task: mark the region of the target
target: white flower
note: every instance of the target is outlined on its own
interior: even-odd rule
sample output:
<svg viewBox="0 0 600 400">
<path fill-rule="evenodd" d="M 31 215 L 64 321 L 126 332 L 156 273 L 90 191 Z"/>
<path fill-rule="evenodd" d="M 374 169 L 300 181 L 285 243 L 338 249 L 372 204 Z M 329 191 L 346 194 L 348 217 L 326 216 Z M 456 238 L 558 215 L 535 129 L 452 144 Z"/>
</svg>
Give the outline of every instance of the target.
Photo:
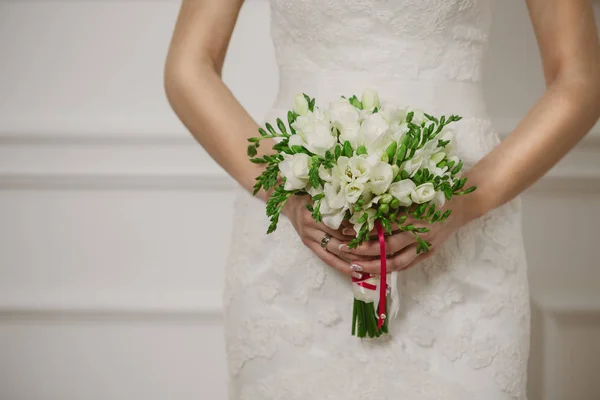
<svg viewBox="0 0 600 400">
<path fill-rule="evenodd" d="M 347 203 L 353 204 L 360 198 L 364 191 L 365 186 L 362 182 L 355 181 L 348 184 L 344 187 L 346 199 Z"/>
<path fill-rule="evenodd" d="M 410 179 L 407 179 L 392 183 L 389 188 L 389 193 L 400 201 L 400 205 L 407 207 L 411 205 L 412 201 L 411 197 L 415 192 L 416 186 L 414 182 Z"/>
<path fill-rule="evenodd" d="M 357 234 L 359 233 L 361 228 L 364 224 L 364 222 L 359 224 L 358 220 L 362 217 L 363 213 L 356 213 L 351 216 L 350 221 L 353 225 L 354 229 Z M 376 214 L 376 210 L 372 208 L 369 208 L 364 211 L 368 214 L 367 223 L 370 232 L 374 227 L 374 218 Z"/>
<path fill-rule="evenodd" d="M 371 166 L 368 162 L 367 159 L 359 156 L 355 156 L 351 158 L 343 157 L 343 156 L 338 158 L 338 165 L 340 169 L 342 179 L 349 183 L 354 182 L 364 183 L 368 181 L 370 177 L 371 171 Z"/>
<path fill-rule="evenodd" d="M 303 94 L 299 94 L 295 96 L 294 102 L 294 106 L 293 111 L 301 116 L 305 116 L 307 115 L 309 110 L 308 103 L 304 95 Z"/>
<path fill-rule="evenodd" d="M 375 113 L 370 115 L 366 117 L 361 126 L 359 134 L 360 136 L 360 145 L 364 145 L 368 150 L 375 141 L 385 133 L 389 130 L 390 126 L 383 116 L 379 113 Z"/>
<path fill-rule="evenodd" d="M 343 98 L 335 102 L 331 102 L 328 111 L 329 118 L 331 122 L 331 126 L 337 128 L 340 133 L 339 141 L 343 143 L 348 140 L 354 148 L 358 147 L 360 124 L 361 117 L 358 109 L 351 105 L 347 99 Z"/>
<path fill-rule="evenodd" d="M 324 188 L 324 197 L 320 204 L 320 208 L 319 209 L 321 213 L 323 223 L 329 227 L 337 230 L 344 218 L 346 210 L 348 209 L 348 204 L 346 200 L 346 196 L 345 183 L 339 181 L 336 183 L 325 183 Z"/>
<path fill-rule="evenodd" d="M 415 151 L 415 156 L 419 156 L 425 159 L 429 158 L 436 153 L 440 152 L 443 148 L 439 148 L 439 143 L 437 139 L 434 139 L 427 141 L 421 148 Z M 421 139 L 419 140 L 422 140 L 422 136 Z"/>
<path fill-rule="evenodd" d="M 413 117 L 411 122 L 415 124 L 420 126 L 423 122 L 429 121 L 429 120 L 425 115 L 425 113 L 420 109 L 408 109 L 407 112 L 413 112 Z"/>
<path fill-rule="evenodd" d="M 427 202 L 433 199 L 436 193 L 434 187 L 433 183 L 427 182 L 418 186 L 415 190 L 411 197 L 414 202 L 420 204 Z"/>
<path fill-rule="evenodd" d="M 405 111 L 394 106 L 382 106 L 382 108 L 379 112 L 390 125 L 396 124 L 400 125 L 404 120 L 406 116 Z"/>
<path fill-rule="evenodd" d="M 372 110 L 376 107 L 380 107 L 378 92 L 372 89 L 366 89 L 363 93 L 361 100 L 363 108 L 363 109 L 368 110 Z"/>
<path fill-rule="evenodd" d="M 422 157 L 414 155 L 414 157 L 404 162 L 401 167 L 404 171 L 405 169 L 411 178 L 421 167 L 423 165 L 425 161 Z"/>
<path fill-rule="evenodd" d="M 443 140 L 446 141 L 451 141 L 445 146 L 444 151 L 449 155 L 454 155 L 456 151 L 456 144 L 455 133 L 452 129 L 444 128 L 440 133 L 437 138 L 441 141 Z"/>
<path fill-rule="evenodd" d="M 309 176 L 308 176 L 311 163 L 311 157 L 304 153 L 298 153 L 293 155 L 283 154 L 284 160 L 280 162 L 279 167 L 281 173 L 285 179 L 284 189 L 289 191 L 301 189 L 305 188 L 309 180 Z"/>
<path fill-rule="evenodd" d="M 290 147 L 297 145 L 302 146 L 313 153 L 324 156 L 327 150 L 332 150 L 337 142 L 337 137 L 331 131 L 329 120 L 325 114 L 318 109 L 311 113 L 310 111 L 306 116 L 299 116 L 292 125 L 297 134 L 290 136 L 289 143 Z"/>
<path fill-rule="evenodd" d="M 435 205 L 437 209 L 440 209 L 444 205 L 446 200 L 445 195 L 443 191 L 437 191 L 432 201 Z"/>
<path fill-rule="evenodd" d="M 393 179 L 393 171 L 391 165 L 385 162 L 380 161 L 371 168 L 370 175 L 369 188 L 372 193 L 378 195 L 383 194 L 389 187 Z"/>
<path fill-rule="evenodd" d="M 433 161 L 436 165 L 442 161 L 446 156 L 446 153 L 442 151 L 436 153 L 431 156 L 431 161 Z"/>
</svg>

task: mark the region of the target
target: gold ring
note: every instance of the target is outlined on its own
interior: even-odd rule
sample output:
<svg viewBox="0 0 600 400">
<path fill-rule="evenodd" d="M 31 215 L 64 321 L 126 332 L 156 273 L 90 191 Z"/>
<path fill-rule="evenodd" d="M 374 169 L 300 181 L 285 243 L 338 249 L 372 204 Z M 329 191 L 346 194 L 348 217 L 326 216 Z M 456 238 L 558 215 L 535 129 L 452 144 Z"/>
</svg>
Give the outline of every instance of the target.
<svg viewBox="0 0 600 400">
<path fill-rule="evenodd" d="M 325 233 L 325 234 L 320 243 L 320 244 L 323 249 L 327 249 L 327 245 L 331 238 L 331 235 L 327 233 Z"/>
</svg>

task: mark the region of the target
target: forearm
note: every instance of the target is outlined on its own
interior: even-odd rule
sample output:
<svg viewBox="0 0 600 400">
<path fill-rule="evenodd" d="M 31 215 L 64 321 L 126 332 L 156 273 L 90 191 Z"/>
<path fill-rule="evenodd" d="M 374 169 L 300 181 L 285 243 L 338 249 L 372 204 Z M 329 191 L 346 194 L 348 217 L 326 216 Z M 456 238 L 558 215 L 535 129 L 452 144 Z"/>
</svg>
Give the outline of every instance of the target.
<svg viewBox="0 0 600 400">
<path fill-rule="evenodd" d="M 261 166 L 250 162 L 246 152 L 248 144 L 247 138 L 257 136 L 258 125 L 240 104 L 223 82 L 217 71 L 209 63 L 205 64 L 197 63 L 183 63 L 168 66 L 165 73 L 165 88 L 170 104 L 178 116 L 194 137 L 221 167 L 247 190 L 251 192 L 256 178 L 263 171 Z M 257 196 L 264 198 L 264 193 L 260 192 Z M 263 143 L 264 148 L 269 148 L 268 143 Z"/>
<path fill-rule="evenodd" d="M 543 176 L 585 136 L 597 121 L 600 114 L 600 82 L 595 72 L 589 74 L 584 78 L 576 79 L 559 78 L 549 86 L 547 90 L 537 103 L 509 136 L 465 174 L 468 178 L 468 186 L 475 185 L 479 188 L 473 193 L 473 217 L 477 217 L 511 200 Z"/>
</svg>

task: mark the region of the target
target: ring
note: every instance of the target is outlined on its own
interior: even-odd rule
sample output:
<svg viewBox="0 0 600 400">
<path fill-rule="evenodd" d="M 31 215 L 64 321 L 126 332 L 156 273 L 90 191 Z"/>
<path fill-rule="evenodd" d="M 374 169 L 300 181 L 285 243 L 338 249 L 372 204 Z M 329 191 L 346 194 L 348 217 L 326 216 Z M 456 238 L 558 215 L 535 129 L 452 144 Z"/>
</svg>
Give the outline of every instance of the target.
<svg viewBox="0 0 600 400">
<path fill-rule="evenodd" d="M 328 248 L 327 247 L 327 245 L 330 240 L 332 236 L 330 234 L 326 233 L 325 234 L 320 243 L 320 246 L 324 249 Z"/>
</svg>

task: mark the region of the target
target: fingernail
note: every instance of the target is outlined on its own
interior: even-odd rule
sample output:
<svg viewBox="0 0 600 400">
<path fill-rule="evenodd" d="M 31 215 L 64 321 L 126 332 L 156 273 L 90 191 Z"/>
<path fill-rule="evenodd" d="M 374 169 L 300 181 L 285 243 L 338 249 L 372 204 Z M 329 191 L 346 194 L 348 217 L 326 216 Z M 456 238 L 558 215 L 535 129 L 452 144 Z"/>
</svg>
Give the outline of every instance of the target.
<svg viewBox="0 0 600 400">
<path fill-rule="evenodd" d="M 344 228 L 342 231 L 343 234 L 346 235 L 350 236 L 354 234 L 354 230 L 350 228 Z"/>
<path fill-rule="evenodd" d="M 357 279 L 361 279 L 363 276 L 363 274 L 359 272 L 353 272 L 351 273 L 352 277 L 353 277 Z"/>
<path fill-rule="evenodd" d="M 341 244 L 338 246 L 338 250 L 345 252 L 350 252 L 350 250 L 347 244 Z"/>
<path fill-rule="evenodd" d="M 357 272 L 362 272 L 364 268 L 357 264 L 351 264 L 350 267 L 351 270 Z"/>
</svg>

